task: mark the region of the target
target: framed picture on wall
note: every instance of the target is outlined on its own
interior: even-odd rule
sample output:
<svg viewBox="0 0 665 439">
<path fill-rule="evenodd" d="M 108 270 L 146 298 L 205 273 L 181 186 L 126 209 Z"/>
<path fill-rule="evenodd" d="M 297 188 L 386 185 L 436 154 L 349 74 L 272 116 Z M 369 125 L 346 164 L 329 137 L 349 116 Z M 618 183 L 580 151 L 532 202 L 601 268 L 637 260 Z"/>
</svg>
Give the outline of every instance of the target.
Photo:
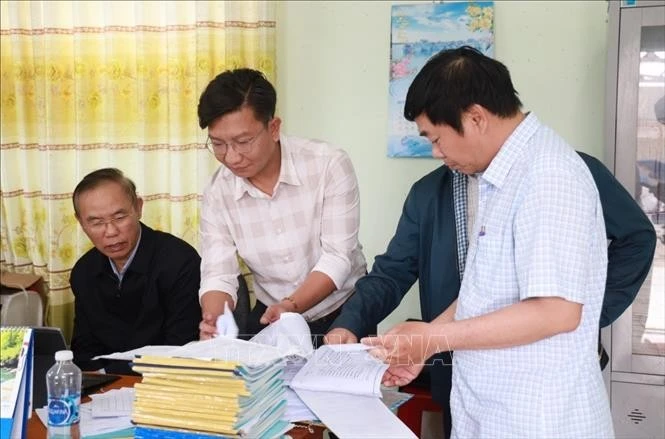
<svg viewBox="0 0 665 439">
<path fill-rule="evenodd" d="M 419 135 L 415 123 L 407 121 L 403 116 L 404 103 L 409 86 L 417 73 L 430 57 L 440 51 L 465 45 L 472 46 L 489 56 L 493 56 L 494 46 L 494 4 L 493 1 L 461 2 L 396 5 L 392 6 L 391 21 L 391 50 L 390 57 L 388 157 L 432 157 L 430 141 Z"/>
</svg>

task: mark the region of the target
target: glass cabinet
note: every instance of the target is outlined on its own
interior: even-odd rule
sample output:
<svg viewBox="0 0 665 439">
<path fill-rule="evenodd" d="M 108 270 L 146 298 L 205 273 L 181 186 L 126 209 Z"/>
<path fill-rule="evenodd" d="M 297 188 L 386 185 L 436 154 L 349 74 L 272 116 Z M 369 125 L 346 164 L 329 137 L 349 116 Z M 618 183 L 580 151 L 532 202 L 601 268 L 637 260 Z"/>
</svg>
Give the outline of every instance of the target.
<svg viewBox="0 0 665 439">
<path fill-rule="evenodd" d="M 609 329 L 603 331 L 603 343 L 609 350 L 611 359 L 606 376 L 617 438 L 665 438 L 665 4 L 661 1 L 609 1 L 608 65 L 606 127 L 606 163 L 618 179 L 634 197 L 652 222 L 657 234 L 657 245 L 651 270 L 633 304 Z"/>
</svg>

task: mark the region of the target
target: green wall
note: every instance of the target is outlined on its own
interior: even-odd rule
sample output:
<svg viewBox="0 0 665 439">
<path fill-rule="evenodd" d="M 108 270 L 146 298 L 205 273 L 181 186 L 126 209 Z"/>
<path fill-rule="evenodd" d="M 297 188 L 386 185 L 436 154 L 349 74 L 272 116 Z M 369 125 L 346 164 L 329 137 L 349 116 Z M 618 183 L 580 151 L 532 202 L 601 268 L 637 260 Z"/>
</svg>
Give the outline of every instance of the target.
<svg viewBox="0 0 665 439">
<path fill-rule="evenodd" d="M 277 8 L 277 76 L 278 108 L 285 132 L 295 135 L 323 139 L 342 146 L 349 152 L 358 174 L 361 196 L 361 240 L 370 267 L 375 255 L 382 253 L 393 234 L 406 194 L 414 181 L 441 164 L 433 159 L 399 159 L 386 157 L 389 48 L 391 4 L 405 4 L 409 2 L 363 1 L 281 1 Z M 602 158 L 607 6 L 607 1 L 495 1 L 495 57 L 507 65 L 526 110 L 534 111 L 542 121 L 556 130 L 578 149 Z M 380 327 L 384 330 L 408 317 L 420 317 L 417 292 L 414 287 L 403 303 Z"/>
</svg>

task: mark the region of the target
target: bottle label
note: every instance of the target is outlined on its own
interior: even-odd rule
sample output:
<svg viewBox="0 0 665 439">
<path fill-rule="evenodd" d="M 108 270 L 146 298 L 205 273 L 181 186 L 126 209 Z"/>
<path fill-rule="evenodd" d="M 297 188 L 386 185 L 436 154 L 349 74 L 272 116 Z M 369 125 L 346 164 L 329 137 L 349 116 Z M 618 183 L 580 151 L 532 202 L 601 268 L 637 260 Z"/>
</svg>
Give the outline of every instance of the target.
<svg viewBox="0 0 665 439">
<path fill-rule="evenodd" d="M 80 394 L 75 394 L 73 395 L 65 396 L 58 398 L 48 398 L 48 422 L 49 426 L 67 426 L 77 424 L 80 419 L 79 415 L 80 399 Z"/>
</svg>

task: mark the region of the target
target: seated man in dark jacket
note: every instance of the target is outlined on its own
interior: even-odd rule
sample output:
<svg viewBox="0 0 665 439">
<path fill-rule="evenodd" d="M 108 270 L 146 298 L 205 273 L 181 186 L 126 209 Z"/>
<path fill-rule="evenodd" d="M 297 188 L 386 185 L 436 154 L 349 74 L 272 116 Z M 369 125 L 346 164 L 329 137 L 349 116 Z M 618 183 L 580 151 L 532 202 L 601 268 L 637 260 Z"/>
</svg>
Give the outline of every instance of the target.
<svg viewBox="0 0 665 439">
<path fill-rule="evenodd" d="M 75 300 L 75 316 L 72 348 L 76 364 L 84 370 L 97 370 L 102 368 L 111 373 L 132 373 L 127 362 L 92 360 L 95 356 L 125 351 L 149 345 L 181 345 L 198 339 L 198 327 L 201 317 L 198 295 L 200 280 L 200 258 L 196 250 L 186 242 L 170 234 L 153 230 L 140 222 L 143 201 L 137 195 L 134 183 L 115 168 L 106 168 L 89 173 L 77 186 L 72 197 L 76 218 L 95 247 L 79 258 L 72 271 L 70 281 Z"/>
<path fill-rule="evenodd" d="M 357 281 L 355 293 L 343 307 L 341 315 L 334 321 L 326 338 L 327 343 L 353 343 L 365 336 L 397 307 L 404 296 L 415 282 L 419 281 L 421 315 L 424 321 L 430 322 L 445 311 L 457 299 L 466 257 L 467 215 L 467 178 L 444 165 L 425 176 L 413 185 L 406 199 L 397 229 L 384 254 L 377 256 L 371 272 Z M 656 236 L 653 226 L 637 203 L 601 162 L 587 154 L 579 153 L 591 172 L 600 196 L 608 241 L 608 268 L 605 293 L 600 320 L 600 327 L 608 326 L 621 315 L 633 301 L 649 271 L 655 250 Z M 432 396 L 444 409 L 444 432 L 450 437 L 451 426 L 449 401 L 452 369 L 451 353 L 444 353 L 431 358 L 427 369 L 430 374 Z"/>
</svg>

